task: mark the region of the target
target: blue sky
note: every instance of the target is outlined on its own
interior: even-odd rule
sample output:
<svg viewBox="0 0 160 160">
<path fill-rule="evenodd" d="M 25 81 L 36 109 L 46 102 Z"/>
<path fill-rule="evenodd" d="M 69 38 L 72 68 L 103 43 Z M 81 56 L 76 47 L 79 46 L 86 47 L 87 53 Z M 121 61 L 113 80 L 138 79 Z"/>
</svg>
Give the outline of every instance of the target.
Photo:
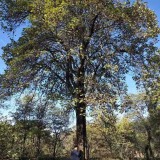
<svg viewBox="0 0 160 160">
<path fill-rule="evenodd" d="M 18 39 L 18 37 L 19 37 L 22 30 L 23 26 L 19 28 L 18 28 L 16 32 L 17 33 L 12 34 L 14 33 L 9 33 L 11 34 L 2 31 L 1 29 L 0 32 L 0 57 L 2 54 L 2 50 L 1 48 L 7 44 L 10 40 L 10 38 Z M 143 0 L 148 3 L 148 7 L 156 13 L 159 23 L 160 25 L 160 0 Z M 126 80 L 129 87 L 128 88 L 130 93 L 136 93 L 136 89 L 135 84 L 130 75 L 128 75 Z M 0 73 L 4 73 L 3 72 L 6 66 L 5 65 L 1 58 L 0 59 Z"/>
</svg>

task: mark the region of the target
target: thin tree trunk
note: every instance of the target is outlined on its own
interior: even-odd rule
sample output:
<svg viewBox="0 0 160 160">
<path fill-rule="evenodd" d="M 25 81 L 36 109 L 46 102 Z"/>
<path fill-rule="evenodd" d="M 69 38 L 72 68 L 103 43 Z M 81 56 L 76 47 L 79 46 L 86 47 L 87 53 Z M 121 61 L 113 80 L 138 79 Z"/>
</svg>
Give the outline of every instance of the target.
<svg viewBox="0 0 160 160">
<path fill-rule="evenodd" d="M 37 140 L 37 149 L 36 154 L 37 160 L 40 155 L 41 153 L 41 147 L 40 149 L 41 145 L 41 133 L 38 133 Z"/>
<path fill-rule="evenodd" d="M 146 160 L 150 160 L 148 150 L 149 146 L 147 145 L 146 144 L 145 150 Z"/>
<path fill-rule="evenodd" d="M 149 158 L 152 158 L 154 160 L 154 155 L 151 145 L 151 138 L 152 140 L 151 134 L 150 127 L 146 126 L 146 128 L 148 139 L 148 143 L 146 147 Z"/>
<path fill-rule="evenodd" d="M 37 126 L 38 130 L 37 137 L 37 149 L 36 154 L 37 160 L 40 155 L 41 153 L 41 144 L 42 132 L 41 134 L 42 130 L 42 123 L 40 122 L 38 122 Z"/>
<path fill-rule="evenodd" d="M 58 133 L 55 133 L 55 139 L 53 143 L 54 144 L 53 148 L 54 146 L 53 151 L 53 157 L 56 158 L 56 153 L 58 140 Z"/>
<path fill-rule="evenodd" d="M 26 130 L 25 130 L 23 138 L 23 142 L 22 151 L 22 157 L 26 155 L 26 136 L 27 138 Z"/>
</svg>

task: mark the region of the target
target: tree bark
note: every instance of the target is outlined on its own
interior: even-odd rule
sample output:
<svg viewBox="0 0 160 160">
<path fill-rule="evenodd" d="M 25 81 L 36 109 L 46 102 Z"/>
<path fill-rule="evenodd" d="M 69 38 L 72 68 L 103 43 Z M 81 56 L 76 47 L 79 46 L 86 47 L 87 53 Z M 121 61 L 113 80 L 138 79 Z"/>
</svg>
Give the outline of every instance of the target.
<svg viewBox="0 0 160 160">
<path fill-rule="evenodd" d="M 76 141 L 78 142 L 76 142 L 79 147 L 79 149 L 81 149 L 83 153 L 82 154 L 81 160 L 84 160 L 86 155 L 86 136 L 87 138 L 86 133 L 86 106 L 85 108 L 84 104 L 79 103 L 77 106 L 76 113 Z"/>
<path fill-rule="evenodd" d="M 151 131 L 150 127 L 146 125 L 145 128 L 146 128 L 147 136 L 147 141 L 148 141 L 145 147 L 145 150 L 146 160 L 150 160 L 152 158 L 154 160 L 155 158 L 154 157 L 154 153 L 151 146 L 151 139 L 152 141 Z"/>
<path fill-rule="evenodd" d="M 36 158 L 38 159 L 40 157 L 41 151 L 41 133 L 38 133 L 37 138 L 37 144 L 36 148 L 37 146 L 36 153 Z M 39 130 L 38 132 L 40 132 Z"/>
<path fill-rule="evenodd" d="M 145 150 L 146 160 L 150 160 L 148 150 L 149 146 L 147 145 L 146 144 Z"/>
<path fill-rule="evenodd" d="M 37 160 L 39 156 L 40 158 L 41 152 L 41 143 L 42 133 L 42 129 L 43 125 L 42 127 L 43 124 L 41 122 L 37 122 L 37 130 L 38 128 L 37 137 L 37 144 L 36 148 L 37 146 L 36 150 L 36 154 Z"/>
<path fill-rule="evenodd" d="M 77 78 L 77 83 L 76 88 L 78 89 L 76 93 L 76 97 L 77 101 L 75 110 L 76 110 L 76 142 L 79 148 L 82 152 L 82 155 L 81 160 L 85 160 L 86 156 L 86 141 L 87 136 L 86 129 L 86 110 L 85 93 L 85 53 L 84 49 L 83 51 L 80 55 L 80 66 L 78 70 Z"/>
<path fill-rule="evenodd" d="M 148 134 L 148 149 L 150 157 L 154 160 L 154 155 L 151 145 L 151 134 L 149 129 Z"/>
<path fill-rule="evenodd" d="M 55 140 L 53 142 L 53 157 L 56 158 L 56 153 L 57 147 L 58 137 L 58 133 L 55 132 Z"/>
<path fill-rule="evenodd" d="M 27 133 L 26 129 L 24 132 L 23 139 L 22 152 L 22 157 L 26 155 L 26 141 L 27 135 L 26 131 Z"/>
</svg>

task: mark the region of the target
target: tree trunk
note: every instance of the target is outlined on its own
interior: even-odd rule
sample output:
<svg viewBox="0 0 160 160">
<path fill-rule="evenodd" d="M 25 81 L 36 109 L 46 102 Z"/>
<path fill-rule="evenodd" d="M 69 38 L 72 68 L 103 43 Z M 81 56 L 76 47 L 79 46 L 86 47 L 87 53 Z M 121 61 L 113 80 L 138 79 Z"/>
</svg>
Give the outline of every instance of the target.
<svg viewBox="0 0 160 160">
<path fill-rule="evenodd" d="M 147 145 L 146 144 L 145 150 L 146 160 L 150 160 L 148 150 L 149 146 Z"/>
<path fill-rule="evenodd" d="M 148 143 L 146 147 L 147 152 L 149 156 L 149 158 L 152 158 L 154 160 L 154 155 L 151 145 L 151 138 L 152 140 L 151 133 L 150 129 L 151 131 L 150 127 L 146 126 L 146 128 L 148 139 Z"/>
<path fill-rule="evenodd" d="M 26 140 L 27 136 L 26 129 L 24 132 L 23 139 L 22 152 L 22 157 L 26 155 Z"/>
<path fill-rule="evenodd" d="M 84 104 L 80 103 L 77 105 L 76 114 L 76 143 L 79 147 L 80 151 L 81 149 L 83 153 L 82 154 L 81 160 L 84 160 L 86 156 L 86 106 L 85 108 Z"/>
<path fill-rule="evenodd" d="M 79 149 L 83 152 L 82 155 L 81 160 L 85 160 L 86 156 L 86 138 L 87 137 L 86 130 L 86 110 L 85 93 L 85 58 L 84 53 L 86 52 L 83 52 L 80 56 L 80 65 L 77 76 L 78 80 L 77 79 L 77 84 L 76 88 L 78 89 L 76 95 L 77 102 L 75 110 L 76 110 L 76 142 L 79 147 Z"/>
<path fill-rule="evenodd" d="M 57 147 L 58 137 L 58 133 L 55 133 L 55 140 L 53 142 L 53 156 L 56 160 L 56 153 Z"/>
<path fill-rule="evenodd" d="M 37 147 L 36 154 L 37 160 L 39 156 L 40 158 L 41 152 L 41 145 L 42 131 L 42 124 L 43 123 L 39 122 L 37 124 L 37 130 L 38 128 L 37 133 L 37 144 L 36 148 Z"/>
<path fill-rule="evenodd" d="M 40 156 L 41 152 L 41 147 L 40 149 L 41 145 L 41 133 L 38 133 L 37 140 L 37 144 L 36 148 L 37 146 L 36 156 L 37 160 Z M 39 130 L 38 132 L 40 132 Z"/>
</svg>

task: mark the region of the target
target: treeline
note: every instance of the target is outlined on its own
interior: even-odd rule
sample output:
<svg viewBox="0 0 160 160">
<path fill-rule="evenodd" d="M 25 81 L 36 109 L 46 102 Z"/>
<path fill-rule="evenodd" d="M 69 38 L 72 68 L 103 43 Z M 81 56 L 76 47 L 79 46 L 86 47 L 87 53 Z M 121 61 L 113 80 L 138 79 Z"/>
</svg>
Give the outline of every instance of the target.
<svg viewBox="0 0 160 160">
<path fill-rule="evenodd" d="M 131 108 L 124 112 L 123 118 L 120 118 L 120 114 L 117 115 L 113 109 L 109 110 L 102 106 L 98 107 L 94 110 L 91 111 L 91 119 L 87 125 L 87 151 L 90 159 L 106 160 L 107 159 L 127 160 L 136 159 L 148 159 L 146 160 L 160 158 L 160 110 L 158 108 L 149 113 L 146 103 L 147 103 L 146 97 L 144 94 L 132 95 L 126 99 L 130 101 L 127 106 Z M 34 101 L 31 96 L 24 96 L 26 97 L 16 103 L 18 106 L 17 111 L 11 114 L 12 119 L 8 120 L 2 117 L 0 124 L 0 151 L 1 159 L 10 159 L 14 160 L 19 159 L 27 160 L 32 159 L 44 160 L 51 159 L 69 159 L 70 153 L 74 145 L 75 133 L 75 128 L 73 127 L 69 128 L 70 125 L 69 120 L 69 112 L 61 108 L 59 103 L 58 106 L 51 103 L 45 103 Z"/>
<path fill-rule="evenodd" d="M 44 156 L 49 157 L 56 157 L 61 155 L 62 146 L 62 140 L 65 139 L 68 132 L 68 126 L 69 120 L 67 112 L 60 108 L 56 107 L 53 103 L 49 102 L 48 103 L 44 103 L 39 100 L 35 99 L 33 101 L 33 96 L 25 96 L 22 100 L 18 100 L 15 105 L 18 106 L 15 112 L 10 114 L 10 120 L 3 118 L 1 119 L 0 128 L 0 151 L 1 159 L 32 159 L 37 158 L 35 159 L 40 159 Z"/>
</svg>

